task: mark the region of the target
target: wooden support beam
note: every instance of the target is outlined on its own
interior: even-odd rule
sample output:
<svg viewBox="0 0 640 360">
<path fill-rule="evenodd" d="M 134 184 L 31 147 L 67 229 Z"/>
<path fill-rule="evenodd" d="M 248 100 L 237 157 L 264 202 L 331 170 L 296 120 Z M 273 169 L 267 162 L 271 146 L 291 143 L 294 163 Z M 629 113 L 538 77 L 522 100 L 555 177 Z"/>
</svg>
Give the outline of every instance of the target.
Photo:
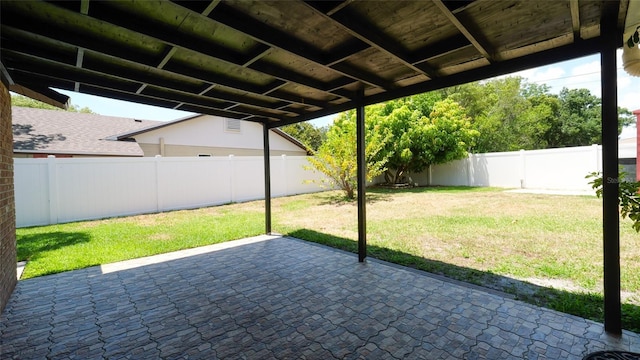
<svg viewBox="0 0 640 360">
<path fill-rule="evenodd" d="M 570 0 L 569 5 L 570 3 L 570 8 L 572 23 L 572 27 L 574 42 L 581 40 L 580 29 L 580 15 L 579 0 Z"/>
<path fill-rule="evenodd" d="M 488 59 L 491 63 L 495 62 L 493 51 L 485 39 L 484 40 L 479 32 L 470 29 L 469 25 L 465 24 L 460 14 L 456 15 L 444 4 L 442 0 L 433 0 L 433 2 L 450 22 L 471 42 L 481 55 Z"/>
<path fill-rule="evenodd" d="M 414 71 L 425 75 L 431 78 L 437 77 L 436 71 L 425 64 L 414 65 L 410 59 L 409 54 L 393 39 L 388 36 L 371 24 L 367 24 L 357 19 L 362 19 L 346 6 L 330 14 L 326 13 L 327 3 L 322 1 L 306 1 L 305 3 L 319 14 L 328 18 L 341 27 L 350 34 L 361 41 L 383 52 L 410 68 Z"/>
<path fill-rule="evenodd" d="M 327 69 L 337 72 L 354 80 L 366 83 L 370 85 L 380 87 L 387 90 L 393 88 L 393 84 L 373 74 L 346 64 L 336 64 L 334 59 L 328 60 L 328 55 L 323 52 L 287 33 L 274 28 L 257 20 L 254 20 L 241 13 L 229 6 L 221 5 L 216 8 L 216 10 L 209 15 L 210 19 L 242 33 L 265 45 L 294 54 Z"/>
</svg>

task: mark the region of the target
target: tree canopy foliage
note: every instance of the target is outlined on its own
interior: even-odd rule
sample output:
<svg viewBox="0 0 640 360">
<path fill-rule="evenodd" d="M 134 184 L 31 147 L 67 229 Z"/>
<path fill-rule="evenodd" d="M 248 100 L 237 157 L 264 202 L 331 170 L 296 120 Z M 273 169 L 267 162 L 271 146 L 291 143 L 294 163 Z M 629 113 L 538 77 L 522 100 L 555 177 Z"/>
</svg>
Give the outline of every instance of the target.
<svg viewBox="0 0 640 360">
<path fill-rule="evenodd" d="M 383 138 L 388 139 L 383 145 L 382 151 L 378 153 L 378 160 L 386 159 L 385 164 L 385 179 L 387 183 L 404 183 L 406 173 L 418 173 L 435 164 L 445 163 L 466 156 L 468 151 L 473 145 L 478 132 L 472 128 L 463 108 L 451 99 L 440 100 L 439 93 L 427 93 L 401 99 L 369 107 L 367 113 L 367 121 L 371 122 L 375 130 L 384 134 Z"/>
<path fill-rule="evenodd" d="M 322 143 L 326 140 L 328 128 L 326 127 L 317 127 L 307 122 L 302 122 L 294 124 L 281 126 L 280 129 L 298 140 L 307 146 L 310 150 L 317 151 Z"/>
<path fill-rule="evenodd" d="M 558 94 L 551 94 L 549 86 L 528 83 L 521 77 L 508 77 L 481 82 L 475 82 L 440 90 L 442 98 L 449 98 L 461 104 L 471 119 L 472 127 L 480 132 L 474 152 L 489 152 L 539 149 L 574 146 L 583 146 L 601 143 L 601 100 L 587 89 L 564 89 Z M 633 123 L 633 118 L 628 110 L 621 108 L 619 112 L 619 134 L 623 127 Z"/>
<path fill-rule="evenodd" d="M 13 106 L 33 108 L 52 110 L 64 110 L 59 108 L 45 103 L 25 96 L 15 94 L 11 94 L 11 103 Z M 72 104 L 68 107 L 67 111 L 83 113 L 94 113 L 90 108 L 86 107 L 79 108 L 81 107 Z"/>
<path fill-rule="evenodd" d="M 464 157 L 477 135 L 477 131 L 472 129 L 463 108 L 450 99 L 439 100 L 439 94 L 424 94 L 366 107 L 365 136 L 365 152 L 368 181 L 384 172 L 388 182 L 399 183 L 405 180 L 404 175 L 409 172 L 421 172 L 430 165 L 446 162 Z M 356 111 L 349 111 L 341 114 L 329 129 L 326 140 L 320 147 L 315 157 L 308 160 L 315 170 L 322 172 L 329 178 L 332 185 L 336 185 L 344 191 L 347 198 L 353 198 L 357 187 L 356 134 Z"/>
<path fill-rule="evenodd" d="M 340 114 L 328 131 L 326 139 L 319 148 L 314 157 L 308 158 L 313 170 L 320 171 L 326 175 L 330 186 L 337 186 L 344 191 L 346 198 L 353 199 L 357 188 L 357 151 L 355 109 Z M 367 171 L 367 179 L 370 180 L 384 171 L 384 164 L 387 159 L 380 155 L 384 145 L 388 140 L 381 131 L 373 131 L 372 122 L 367 122 L 365 133 L 365 152 Z"/>
</svg>

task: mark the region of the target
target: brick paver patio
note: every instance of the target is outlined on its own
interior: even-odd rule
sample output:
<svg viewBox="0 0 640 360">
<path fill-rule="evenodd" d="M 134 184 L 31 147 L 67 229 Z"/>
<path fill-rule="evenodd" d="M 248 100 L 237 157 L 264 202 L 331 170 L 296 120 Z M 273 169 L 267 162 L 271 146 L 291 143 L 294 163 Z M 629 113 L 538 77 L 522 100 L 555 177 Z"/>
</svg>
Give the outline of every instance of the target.
<svg viewBox="0 0 640 360">
<path fill-rule="evenodd" d="M 286 237 L 263 236 L 211 246 L 21 281 L 0 318 L 0 359 L 32 359 L 55 358 L 101 359 L 126 358 L 142 359 L 201 358 L 292 359 L 580 359 L 589 352 L 612 349 L 640 352 L 640 335 L 625 331 L 621 339 L 605 335 L 601 324 L 516 301 L 503 296 L 447 281 L 416 271 L 372 260 L 360 265 L 354 255 Z"/>
</svg>

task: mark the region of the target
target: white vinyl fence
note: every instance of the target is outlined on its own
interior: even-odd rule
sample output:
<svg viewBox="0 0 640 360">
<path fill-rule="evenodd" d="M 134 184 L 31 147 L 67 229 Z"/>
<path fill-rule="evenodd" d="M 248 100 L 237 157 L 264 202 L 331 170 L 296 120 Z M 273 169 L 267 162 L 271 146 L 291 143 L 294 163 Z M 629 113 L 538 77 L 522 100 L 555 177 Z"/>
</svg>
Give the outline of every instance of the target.
<svg viewBox="0 0 640 360">
<path fill-rule="evenodd" d="M 260 199 L 264 199 L 264 159 L 260 156 L 230 156 L 226 157 L 108 158 L 74 158 L 14 159 L 16 215 L 17 227 L 61 223 L 82 220 L 201 207 Z M 316 183 L 310 183 L 304 180 L 320 179 L 320 175 L 311 171 L 304 170 L 303 166 L 308 165 L 306 157 L 279 156 L 271 158 L 271 195 L 275 197 L 320 191 L 325 190 Z"/>
<path fill-rule="evenodd" d="M 229 157 L 108 158 L 14 159 L 15 182 L 16 218 L 18 227 L 69 222 L 74 221 L 209 206 L 264 198 L 264 173 L 262 157 Z M 411 180 L 416 185 L 473 186 L 582 191 L 592 190 L 585 177 L 588 173 L 602 170 L 602 146 L 594 145 L 582 147 L 481 154 L 470 154 L 468 158 L 436 166 L 421 174 L 410 174 Z M 282 157 L 271 157 L 271 194 L 275 197 L 325 190 L 319 185 L 305 180 L 320 180 L 322 175 L 302 168 L 308 164 L 306 157 Z M 621 157 L 635 155 L 635 149 L 621 149 Z"/>
<path fill-rule="evenodd" d="M 430 170 L 420 174 L 411 175 L 411 181 L 420 185 L 469 186 L 485 186 L 511 188 L 562 190 L 580 191 L 592 189 L 585 177 L 589 172 L 602 171 L 602 147 L 598 145 L 566 148 L 479 154 L 470 154 L 467 158 L 449 163 L 433 166 Z"/>
</svg>

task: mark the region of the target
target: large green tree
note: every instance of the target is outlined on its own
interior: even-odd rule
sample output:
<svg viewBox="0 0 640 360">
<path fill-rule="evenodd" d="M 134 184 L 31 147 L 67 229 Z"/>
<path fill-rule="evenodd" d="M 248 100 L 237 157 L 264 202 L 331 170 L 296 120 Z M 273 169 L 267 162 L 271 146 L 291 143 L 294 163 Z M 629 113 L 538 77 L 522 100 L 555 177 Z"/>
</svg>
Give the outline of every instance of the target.
<svg viewBox="0 0 640 360">
<path fill-rule="evenodd" d="M 308 158 L 313 170 L 321 172 L 327 177 L 327 181 L 331 187 L 336 186 L 343 190 L 346 198 L 353 199 L 357 188 L 357 176 L 356 113 L 354 109 L 340 114 L 328 131 L 326 139 L 319 148 L 314 157 Z M 374 130 L 374 125 L 370 122 L 366 122 L 365 141 L 365 150 L 367 173 L 367 179 L 370 180 L 384 171 L 385 158 L 379 155 L 387 139 L 385 134 Z"/>
<path fill-rule="evenodd" d="M 44 109 L 53 110 L 62 110 L 62 109 L 28 97 L 20 95 L 15 94 L 11 94 L 11 102 L 12 106 Z M 67 111 L 84 113 L 94 113 L 90 108 L 86 107 L 79 108 L 81 107 L 72 104 L 68 107 Z"/>
<path fill-rule="evenodd" d="M 455 100 L 464 107 L 471 118 L 472 126 L 481 133 L 473 152 L 489 152 L 537 149 L 572 146 L 581 146 L 601 143 L 601 110 L 600 99 L 592 94 L 586 89 L 564 89 L 558 94 L 551 94 L 549 86 L 528 83 L 521 77 L 507 77 L 457 86 L 441 90 L 443 97 Z M 627 109 L 619 108 L 619 133 L 625 125 L 633 124 L 633 118 Z"/>
<path fill-rule="evenodd" d="M 306 122 L 301 122 L 299 123 L 293 124 L 280 127 L 280 129 L 300 141 L 313 151 L 317 151 L 321 145 L 326 140 L 328 127 L 316 127 L 310 123 Z"/>
<path fill-rule="evenodd" d="M 558 98 L 561 104 L 559 109 L 557 126 L 550 134 L 550 142 L 549 147 L 580 146 L 584 146 L 602 143 L 601 134 L 601 99 L 594 95 L 587 89 L 571 89 L 563 88 L 558 96 Z M 630 111 L 624 108 L 618 108 L 618 133 L 620 134 L 624 127 L 632 124 L 634 119 L 631 115 Z"/>
<path fill-rule="evenodd" d="M 451 99 L 441 100 L 439 93 L 426 93 L 370 107 L 368 115 L 376 130 L 384 134 L 387 141 L 384 145 L 383 151 L 379 152 L 380 159 L 387 158 L 385 165 L 385 179 L 387 183 L 405 183 L 406 173 L 420 173 L 431 165 L 443 163 L 462 158 L 467 155 L 467 151 L 472 147 L 478 132 L 472 128 L 463 108 Z"/>
</svg>

